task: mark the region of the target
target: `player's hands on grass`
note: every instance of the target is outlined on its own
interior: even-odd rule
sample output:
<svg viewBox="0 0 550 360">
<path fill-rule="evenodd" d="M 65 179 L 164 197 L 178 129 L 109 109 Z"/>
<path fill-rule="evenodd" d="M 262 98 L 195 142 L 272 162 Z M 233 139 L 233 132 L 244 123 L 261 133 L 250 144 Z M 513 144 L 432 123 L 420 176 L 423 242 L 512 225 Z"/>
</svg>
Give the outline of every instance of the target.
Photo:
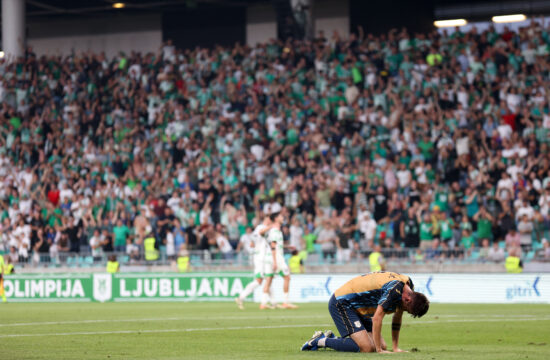
<svg viewBox="0 0 550 360">
<path fill-rule="evenodd" d="M 381 354 L 391 354 L 392 352 L 385 350 L 381 349 L 381 350 L 376 351 Z"/>
<path fill-rule="evenodd" d="M 395 348 L 394 350 L 393 348 L 393 352 L 398 353 L 402 353 L 406 352 L 405 353 L 409 351 L 406 351 L 399 348 Z"/>
</svg>

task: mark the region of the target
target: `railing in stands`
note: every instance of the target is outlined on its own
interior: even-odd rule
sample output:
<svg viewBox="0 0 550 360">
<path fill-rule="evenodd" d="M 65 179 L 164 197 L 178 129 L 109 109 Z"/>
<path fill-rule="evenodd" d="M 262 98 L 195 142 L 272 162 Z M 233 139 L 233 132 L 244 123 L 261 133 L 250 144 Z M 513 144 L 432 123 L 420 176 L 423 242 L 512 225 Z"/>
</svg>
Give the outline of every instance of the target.
<svg viewBox="0 0 550 360">
<path fill-rule="evenodd" d="M 104 267 L 111 255 L 116 255 L 117 260 L 122 266 L 133 265 L 139 266 L 150 265 L 170 265 L 176 260 L 177 256 L 167 256 L 164 251 L 160 251 L 158 260 L 152 261 L 146 261 L 142 254 L 136 253 L 129 254 L 120 252 L 92 254 L 91 252 L 82 252 L 78 253 L 62 252 L 56 254 L 42 253 L 32 253 L 26 258 L 19 257 L 14 263 L 15 267 L 52 268 L 60 267 L 79 268 Z M 503 262 L 493 260 L 484 255 L 488 252 L 479 248 L 470 249 L 438 250 L 429 249 L 421 251 L 417 249 L 408 249 L 382 249 L 381 252 L 388 263 L 424 264 L 438 262 L 445 262 L 457 264 L 464 264 L 494 262 Z M 252 266 L 252 260 L 250 255 L 243 253 L 222 253 L 218 251 L 200 250 L 188 251 L 189 260 L 192 267 L 197 268 L 213 266 L 235 267 Z M 314 252 L 308 254 L 304 261 L 304 265 L 343 264 L 351 264 L 361 262 L 368 262 L 368 256 L 371 251 L 352 252 L 348 255 L 338 251 L 323 252 L 318 246 Z M 522 255 L 523 262 L 529 262 L 533 260 L 542 261 L 550 261 L 550 259 L 545 258 L 541 249 L 525 251 Z M 288 261 L 290 253 L 284 254 Z"/>
</svg>

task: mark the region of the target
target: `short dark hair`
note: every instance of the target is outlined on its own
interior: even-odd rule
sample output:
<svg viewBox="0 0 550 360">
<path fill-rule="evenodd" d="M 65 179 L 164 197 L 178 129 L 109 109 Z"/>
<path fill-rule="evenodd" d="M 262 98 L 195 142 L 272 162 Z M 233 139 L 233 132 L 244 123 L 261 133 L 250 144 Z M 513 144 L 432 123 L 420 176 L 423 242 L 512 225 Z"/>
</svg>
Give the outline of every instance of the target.
<svg viewBox="0 0 550 360">
<path fill-rule="evenodd" d="M 275 221 L 275 220 L 280 213 L 281 212 L 276 212 L 278 213 L 273 213 L 269 215 L 269 217 L 271 221 Z"/>
<path fill-rule="evenodd" d="M 413 292 L 411 296 L 411 300 L 410 313 L 413 317 L 421 317 L 426 314 L 429 308 L 429 301 L 425 295 L 421 293 L 417 292 Z"/>
</svg>

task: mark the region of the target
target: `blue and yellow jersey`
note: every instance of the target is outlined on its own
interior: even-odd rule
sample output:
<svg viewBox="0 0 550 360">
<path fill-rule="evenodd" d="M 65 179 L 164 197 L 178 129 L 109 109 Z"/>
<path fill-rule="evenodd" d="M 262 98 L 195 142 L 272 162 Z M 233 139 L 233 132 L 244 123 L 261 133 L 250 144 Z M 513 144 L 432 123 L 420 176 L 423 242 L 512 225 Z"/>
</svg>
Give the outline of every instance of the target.
<svg viewBox="0 0 550 360">
<path fill-rule="evenodd" d="M 373 272 L 355 278 L 349 281 L 335 291 L 334 295 L 337 301 L 338 301 L 347 308 L 352 309 L 359 313 L 362 317 L 371 318 L 374 314 L 378 305 L 381 305 L 386 313 L 393 313 L 401 305 L 403 288 L 407 284 L 412 289 L 414 289 L 414 285 L 408 276 L 392 272 Z"/>
</svg>

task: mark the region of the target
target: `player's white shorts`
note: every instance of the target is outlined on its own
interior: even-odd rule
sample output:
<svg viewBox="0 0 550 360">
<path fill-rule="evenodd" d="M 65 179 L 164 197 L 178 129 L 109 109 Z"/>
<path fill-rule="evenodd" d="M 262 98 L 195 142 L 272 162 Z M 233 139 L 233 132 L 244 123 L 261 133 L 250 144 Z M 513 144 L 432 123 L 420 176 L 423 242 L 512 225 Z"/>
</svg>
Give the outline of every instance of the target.
<svg viewBox="0 0 550 360">
<path fill-rule="evenodd" d="M 286 276 L 290 275 L 290 272 L 288 266 L 284 260 L 284 258 L 277 258 L 277 268 L 275 274 L 273 271 L 273 261 L 271 260 L 266 260 L 264 263 L 264 276 L 267 277 L 271 277 L 275 275 Z"/>
<path fill-rule="evenodd" d="M 277 259 L 277 274 L 281 276 L 286 276 L 290 275 L 289 267 L 288 266 L 284 259 L 285 258 L 281 258 Z"/>
<path fill-rule="evenodd" d="M 264 262 L 262 258 L 260 257 L 255 256 L 253 262 L 254 260 L 254 277 L 257 278 L 262 278 L 266 277 L 264 275 L 265 272 L 264 267 Z"/>
</svg>

